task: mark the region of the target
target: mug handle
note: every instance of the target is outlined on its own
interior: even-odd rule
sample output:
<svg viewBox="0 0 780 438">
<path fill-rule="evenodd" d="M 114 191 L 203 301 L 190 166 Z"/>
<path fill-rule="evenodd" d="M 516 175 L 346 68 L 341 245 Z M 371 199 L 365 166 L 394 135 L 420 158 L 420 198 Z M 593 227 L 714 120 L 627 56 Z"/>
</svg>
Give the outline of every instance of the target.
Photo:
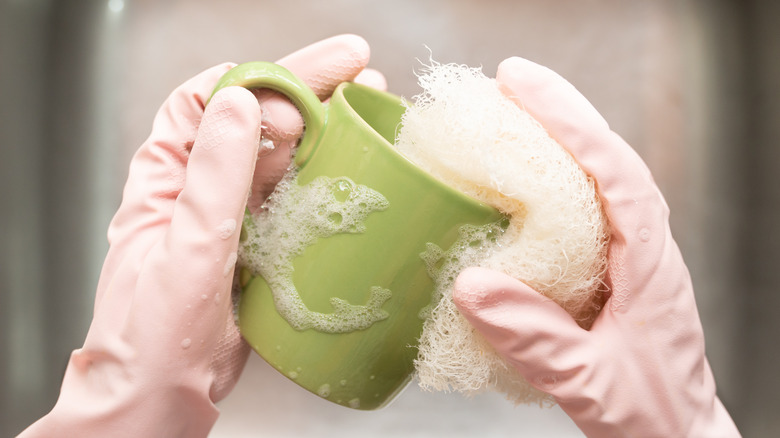
<svg viewBox="0 0 780 438">
<path fill-rule="evenodd" d="M 210 101 L 214 94 L 223 88 L 231 86 L 239 86 L 249 89 L 267 88 L 281 93 L 291 100 L 301 114 L 305 125 L 305 129 L 298 146 L 296 154 L 296 162 L 300 165 L 307 161 L 324 127 L 326 116 L 325 107 L 311 89 L 300 79 L 284 67 L 274 63 L 257 61 L 240 64 L 231 69 L 220 78 L 206 104 Z"/>
</svg>

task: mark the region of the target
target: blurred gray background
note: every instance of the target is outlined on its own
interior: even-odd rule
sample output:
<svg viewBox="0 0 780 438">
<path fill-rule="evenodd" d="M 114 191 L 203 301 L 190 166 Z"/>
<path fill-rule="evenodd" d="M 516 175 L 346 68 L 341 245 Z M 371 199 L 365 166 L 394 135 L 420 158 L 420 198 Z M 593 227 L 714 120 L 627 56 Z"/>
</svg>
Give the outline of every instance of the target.
<svg viewBox="0 0 780 438">
<path fill-rule="evenodd" d="M 52 408 L 69 353 L 80 346 L 91 319 L 92 299 L 106 247 L 105 230 L 119 201 L 131 154 L 147 135 L 156 109 L 174 87 L 205 68 L 223 61 L 273 60 L 320 39 L 342 33 L 362 34 L 372 46 L 371 66 L 385 72 L 392 92 L 410 97 L 418 92 L 414 72 L 432 51 L 435 60 L 481 66 L 492 77 L 500 60 L 517 54 L 553 68 L 579 88 L 647 162 L 672 208 L 672 227 L 693 276 L 710 358 L 722 399 L 745 436 L 770 437 L 780 431 L 778 357 L 780 286 L 780 107 L 780 3 L 769 0 L 679 0 L 449 1 L 439 0 L 329 1 L 195 0 L 0 0 L 0 436 L 12 436 Z M 511 406 L 499 396 L 487 395 L 467 400 L 456 394 L 427 394 L 411 386 L 393 405 L 377 413 L 356 412 L 328 404 L 304 393 L 253 356 L 235 392 L 221 404 L 223 413 L 211 437 L 272 436 L 399 436 L 582 436 L 561 410 Z"/>
</svg>

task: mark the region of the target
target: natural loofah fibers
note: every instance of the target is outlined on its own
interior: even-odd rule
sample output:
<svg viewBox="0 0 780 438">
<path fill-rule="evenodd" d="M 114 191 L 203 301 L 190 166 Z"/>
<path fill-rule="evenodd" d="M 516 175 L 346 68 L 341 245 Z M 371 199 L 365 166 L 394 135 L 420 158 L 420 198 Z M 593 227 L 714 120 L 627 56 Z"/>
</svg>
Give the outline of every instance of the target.
<svg viewBox="0 0 780 438">
<path fill-rule="evenodd" d="M 510 217 L 507 229 L 462 229 L 463 238 L 450 249 L 430 248 L 423 257 L 444 262 L 435 267 L 429 262 L 429 270 L 434 277 L 440 299 L 425 323 L 416 364 L 419 385 L 426 389 L 472 393 L 488 389 L 503 392 L 517 402 L 547 402 L 551 400 L 531 386 L 489 346 L 458 312 L 451 298 L 451 288 L 458 273 L 470 265 L 495 269 L 525 282 L 563 307 L 583 328 L 588 328 L 600 309 L 608 239 L 607 222 L 592 181 L 565 150 L 551 138 L 540 124 L 503 94 L 495 80 L 486 77 L 480 69 L 435 63 L 425 69 L 419 79 L 423 92 L 415 97 L 405 113 L 396 143 L 399 150 L 417 164 L 448 184 L 498 209 Z"/>
</svg>

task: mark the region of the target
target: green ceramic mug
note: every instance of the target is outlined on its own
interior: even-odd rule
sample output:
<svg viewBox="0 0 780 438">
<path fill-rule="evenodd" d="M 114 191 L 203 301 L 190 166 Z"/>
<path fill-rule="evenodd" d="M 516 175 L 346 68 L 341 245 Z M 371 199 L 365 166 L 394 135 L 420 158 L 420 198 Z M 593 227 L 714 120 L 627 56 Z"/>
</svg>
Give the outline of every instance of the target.
<svg viewBox="0 0 780 438">
<path fill-rule="evenodd" d="M 431 304 L 434 284 L 422 255 L 431 244 L 447 249 L 458 239 L 460 229 L 464 224 L 482 225 L 502 220 L 499 212 L 441 183 L 406 159 L 392 145 L 405 108 L 399 97 L 354 83 L 342 83 L 324 105 L 305 84 L 282 67 L 271 63 L 253 62 L 234 67 L 220 80 L 214 91 L 234 85 L 250 88 L 269 88 L 286 95 L 301 112 L 306 127 L 293 160 L 298 167 L 298 187 L 313 185 L 318 182 L 332 185 L 333 202 L 341 202 L 359 188 L 380 194 L 383 204 L 365 216 L 359 228 L 318 239 L 290 261 L 290 281 L 269 280 L 273 275 L 244 276 L 238 310 L 240 332 L 256 352 L 278 370 L 304 388 L 330 401 L 353 408 L 371 410 L 385 405 L 410 382 L 424 319 L 420 311 Z M 286 308 L 273 297 L 284 287 L 292 288 L 299 298 L 298 306 L 325 319 L 336 319 L 336 327 L 294 323 Z M 364 318 L 362 325 L 339 325 L 336 313 L 351 311 L 360 306 Z M 374 308 L 366 314 L 366 304 L 371 302 Z M 245 222 L 245 230 L 253 224 Z"/>
</svg>

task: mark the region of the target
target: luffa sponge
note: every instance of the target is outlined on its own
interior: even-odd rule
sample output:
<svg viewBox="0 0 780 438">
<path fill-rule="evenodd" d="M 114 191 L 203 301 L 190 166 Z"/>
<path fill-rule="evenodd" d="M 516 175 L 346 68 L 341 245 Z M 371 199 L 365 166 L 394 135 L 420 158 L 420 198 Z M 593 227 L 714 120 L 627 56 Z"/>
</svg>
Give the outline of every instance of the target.
<svg viewBox="0 0 780 438">
<path fill-rule="evenodd" d="M 505 362 L 459 313 L 452 300 L 451 289 L 457 274 L 468 266 L 479 266 L 498 270 L 528 284 L 563 307 L 584 328 L 588 329 L 600 309 L 608 239 L 607 221 L 592 181 L 569 154 L 545 130 L 539 123 L 502 93 L 496 81 L 485 76 L 480 69 L 457 65 L 433 64 L 420 73 L 419 82 L 423 90 L 407 108 L 396 142 L 397 148 L 412 161 L 447 184 L 503 212 L 510 219 L 497 230 L 463 228 L 460 241 L 448 249 L 430 248 L 422 256 L 429 259 L 429 271 L 435 280 L 437 297 L 425 323 L 416 364 L 418 382 L 423 389 L 473 393 L 485 390 L 500 391 L 518 403 L 546 403 L 552 400 L 530 386 L 511 365 Z"/>
</svg>

